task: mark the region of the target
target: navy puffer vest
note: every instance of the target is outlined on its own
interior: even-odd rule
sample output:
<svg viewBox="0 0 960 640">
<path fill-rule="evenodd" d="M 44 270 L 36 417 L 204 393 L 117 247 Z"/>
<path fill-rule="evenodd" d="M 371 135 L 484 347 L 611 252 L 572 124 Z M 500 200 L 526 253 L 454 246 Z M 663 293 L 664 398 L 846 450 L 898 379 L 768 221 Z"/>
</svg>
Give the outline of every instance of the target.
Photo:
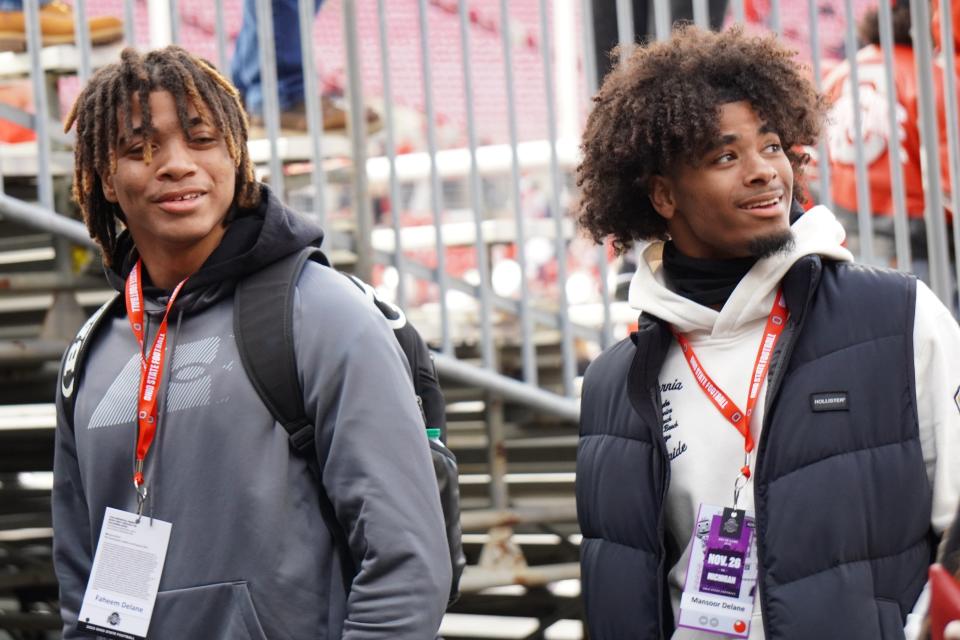
<svg viewBox="0 0 960 640">
<path fill-rule="evenodd" d="M 930 527 L 931 493 L 918 436 L 913 350 L 915 279 L 898 273 L 806 257 L 796 263 L 782 282 L 791 318 L 772 359 L 754 483 L 760 569 L 760 604 L 767 639 L 902 639 L 903 624 L 924 584 L 932 547 Z M 665 537 L 663 508 L 670 472 L 662 430 L 657 378 L 672 338 L 666 325 L 645 316 L 637 333 L 607 350 L 589 367 L 584 384 L 577 468 L 577 506 L 583 538 L 581 553 L 583 595 L 591 640 L 669 638 L 674 629 L 665 575 L 682 552 Z M 848 411 L 815 411 L 811 400 L 815 394 L 845 392 Z"/>
</svg>

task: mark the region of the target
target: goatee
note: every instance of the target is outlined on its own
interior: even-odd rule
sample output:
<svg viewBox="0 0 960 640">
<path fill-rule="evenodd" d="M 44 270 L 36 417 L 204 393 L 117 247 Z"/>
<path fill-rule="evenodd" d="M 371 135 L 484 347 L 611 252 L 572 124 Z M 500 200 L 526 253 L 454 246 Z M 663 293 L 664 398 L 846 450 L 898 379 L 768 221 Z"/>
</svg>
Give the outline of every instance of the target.
<svg viewBox="0 0 960 640">
<path fill-rule="evenodd" d="M 748 248 L 750 256 L 760 259 L 772 256 L 779 253 L 786 253 L 793 249 L 795 242 L 791 230 L 787 229 L 770 235 L 758 237 L 751 239 Z"/>
</svg>

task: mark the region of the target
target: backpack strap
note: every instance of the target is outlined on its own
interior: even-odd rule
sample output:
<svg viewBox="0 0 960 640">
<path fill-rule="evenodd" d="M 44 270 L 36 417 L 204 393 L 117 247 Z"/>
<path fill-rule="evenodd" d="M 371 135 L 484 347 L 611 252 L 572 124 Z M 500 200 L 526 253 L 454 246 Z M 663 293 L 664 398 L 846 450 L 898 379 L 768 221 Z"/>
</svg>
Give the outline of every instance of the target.
<svg viewBox="0 0 960 640">
<path fill-rule="evenodd" d="M 239 281 L 234 294 L 234 331 L 236 344 L 247 376 L 272 416 L 287 431 L 291 445 L 305 460 L 317 479 L 321 514 L 340 555 L 345 590 L 349 592 L 356 570 L 344 530 L 336 516 L 334 507 L 322 484 L 322 471 L 316 453 L 313 421 L 306 415 L 297 369 L 293 330 L 293 315 L 294 295 L 299 276 L 308 259 L 328 265 L 326 257 L 318 248 L 310 247 L 278 261 Z"/>
<path fill-rule="evenodd" d="M 326 261 L 319 249 L 308 248 L 278 261 L 240 281 L 234 294 L 234 329 L 237 345 L 244 368 L 252 384 L 270 412 L 288 433 L 293 447 L 309 459 L 315 459 L 313 423 L 305 414 L 302 391 L 298 378 L 293 333 L 293 303 L 296 284 L 305 263 L 312 259 Z"/>
<path fill-rule="evenodd" d="M 407 367 L 426 427 L 441 429 L 441 440 L 445 443 L 447 434 L 445 404 L 434 362 L 428 346 L 419 332 L 407 319 L 403 311 L 395 305 L 381 298 L 373 287 L 351 274 L 341 273 L 363 292 L 385 318 L 392 329 L 395 337 L 404 354 Z"/>
<path fill-rule="evenodd" d="M 70 430 L 74 431 L 74 414 L 76 394 L 76 390 L 83 371 L 83 364 L 93 338 L 101 326 L 103 318 L 112 316 L 114 308 L 122 301 L 122 296 L 117 292 L 113 297 L 102 305 L 83 325 L 74 339 L 64 353 L 61 363 L 59 381 L 57 390 L 58 400 L 62 409 L 62 414 Z"/>
</svg>

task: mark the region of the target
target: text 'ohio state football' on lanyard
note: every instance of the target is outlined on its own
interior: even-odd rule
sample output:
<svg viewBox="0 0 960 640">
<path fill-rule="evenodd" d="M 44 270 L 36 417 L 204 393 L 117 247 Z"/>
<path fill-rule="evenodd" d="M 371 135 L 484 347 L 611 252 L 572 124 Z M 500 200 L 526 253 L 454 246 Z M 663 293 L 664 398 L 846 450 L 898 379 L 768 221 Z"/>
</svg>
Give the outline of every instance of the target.
<svg viewBox="0 0 960 640">
<path fill-rule="evenodd" d="M 773 306 L 767 320 L 759 347 L 750 383 L 745 410 L 741 410 L 713 380 L 702 367 L 689 340 L 675 329 L 671 328 L 681 348 L 696 382 L 718 410 L 737 430 L 744 437 L 744 463 L 736 477 L 734 487 L 734 509 L 737 505 L 740 491 L 750 477 L 750 455 L 754 448 L 754 441 L 750 431 L 750 422 L 774 348 L 786 325 L 788 314 L 782 290 L 777 292 Z"/>
<path fill-rule="evenodd" d="M 149 350 L 144 351 L 144 317 L 142 283 L 141 279 L 142 265 L 139 259 L 127 278 L 125 291 L 127 315 L 132 329 L 140 347 L 141 371 L 138 399 L 137 424 L 137 439 L 133 478 L 138 501 L 138 515 L 142 515 L 143 506 L 146 499 L 147 491 L 143 473 L 144 463 L 156 434 L 158 409 L 158 393 L 162 381 L 166 351 L 168 318 L 177 296 L 187 279 L 180 282 L 171 294 L 158 330 Z"/>
</svg>

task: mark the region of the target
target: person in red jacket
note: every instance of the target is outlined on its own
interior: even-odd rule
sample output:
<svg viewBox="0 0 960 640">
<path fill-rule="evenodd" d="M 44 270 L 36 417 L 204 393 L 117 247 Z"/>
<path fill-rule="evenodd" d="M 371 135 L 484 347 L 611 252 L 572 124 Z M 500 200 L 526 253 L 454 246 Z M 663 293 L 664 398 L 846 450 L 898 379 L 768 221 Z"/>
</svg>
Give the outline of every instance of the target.
<svg viewBox="0 0 960 640">
<path fill-rule="evenodd" d="M 894 43 L 893 55 L 898 131 L 890 133 L 888 93 L 883 55 L 880 45 L 878 13 L 875 8 L 866 13 L 859 26 L 860 41 L 868 43 L 857 52 L 858 92 L 863 152 L 869 179 L 870 206 L 874 217 L 874 252 L 877 262 L 892 267 L 895 260 L 893 213 L 894 207 L 889 153 L 897 153 L 900 157 L 910 229 L 911 249 L 915 272 L 925 272 L 927 256 L 924 223 L 924 195 L 921 168 L 918 120 L 917 81 L 912 43 L 909 2 L 898 0 L 892 10 Z M 824 83 L 824 95 L 832 105 L 827 127 L 827 136 L 831 177 L 831 190 L 836 212 L 848 233 L 848 244 L 853 252 L 858 254 L 857 221 L 858 200 L 856 189 L 856 139 L 849 62 L 844 61 L 829 74 Z"/>
<path fill-rule="evenodd" d="M 940 2 L 932 2 L 932 35 L 937 54 L 934 67 L 939 140 L 940 164 L 943 177 L 942 185 L 946 195 L 945 204 L 950 209 L 949 197 L 952 190 L 949 172 L 948 135 L 945 115 L 947 106 L 945 98 L 946 84 L 943 79 L 946 68 L 944 55 L 954 55 L 955 69 L 960 69 L 960 32 L 960 0 L 954 0 L 951 4 L 951 23 L 953 27 L 953 43 L 944 51 L 942 40 Z M 957 79 L 956 86 L 960 86 L 960 79 Z"/>
<path fill-rule="evenodd" d="M 860 41 L 867 43 L 857 54 L 862 140 L 868 174 L 874 233 L 874 254 L 876 262 L 889 266 L 895 266 L 894 207 L 889 153 L 893 150 L 900 156 L 909 226 L 913 272 L 926 280 L 928 273 L 926 233 L 924 224 L 925 198 L 922 170 L 919 125 L 918 86 L 912 41 L 909 0 L 896 0 L 892 10 L 894 44 L 893 55 L 898 129 L 892 136 L 889 127 L 887 88 L 877 10 L 867 11 L 859 26 Z M 832 105 L 827 130 L 832 194 L 838 216 L 848 231 L 851 250 L 858 252 L 855 138 L 849 62 L 844 62 L 828 74 L 823 92 Z M 942 188 L 949 222 L 952 217 L 949 200 L 950 184 L 944 71 L 940 24 L 939 2 L 932 2 L 933 16 L 931 28 L 938 55 L 934 69 L 934 81 Z M 951 2 L 953 24 L 960 27 L 960 1 Z M 954 32 L 955 42 L 960 42 L 960 34 Z"/>
</svg>

